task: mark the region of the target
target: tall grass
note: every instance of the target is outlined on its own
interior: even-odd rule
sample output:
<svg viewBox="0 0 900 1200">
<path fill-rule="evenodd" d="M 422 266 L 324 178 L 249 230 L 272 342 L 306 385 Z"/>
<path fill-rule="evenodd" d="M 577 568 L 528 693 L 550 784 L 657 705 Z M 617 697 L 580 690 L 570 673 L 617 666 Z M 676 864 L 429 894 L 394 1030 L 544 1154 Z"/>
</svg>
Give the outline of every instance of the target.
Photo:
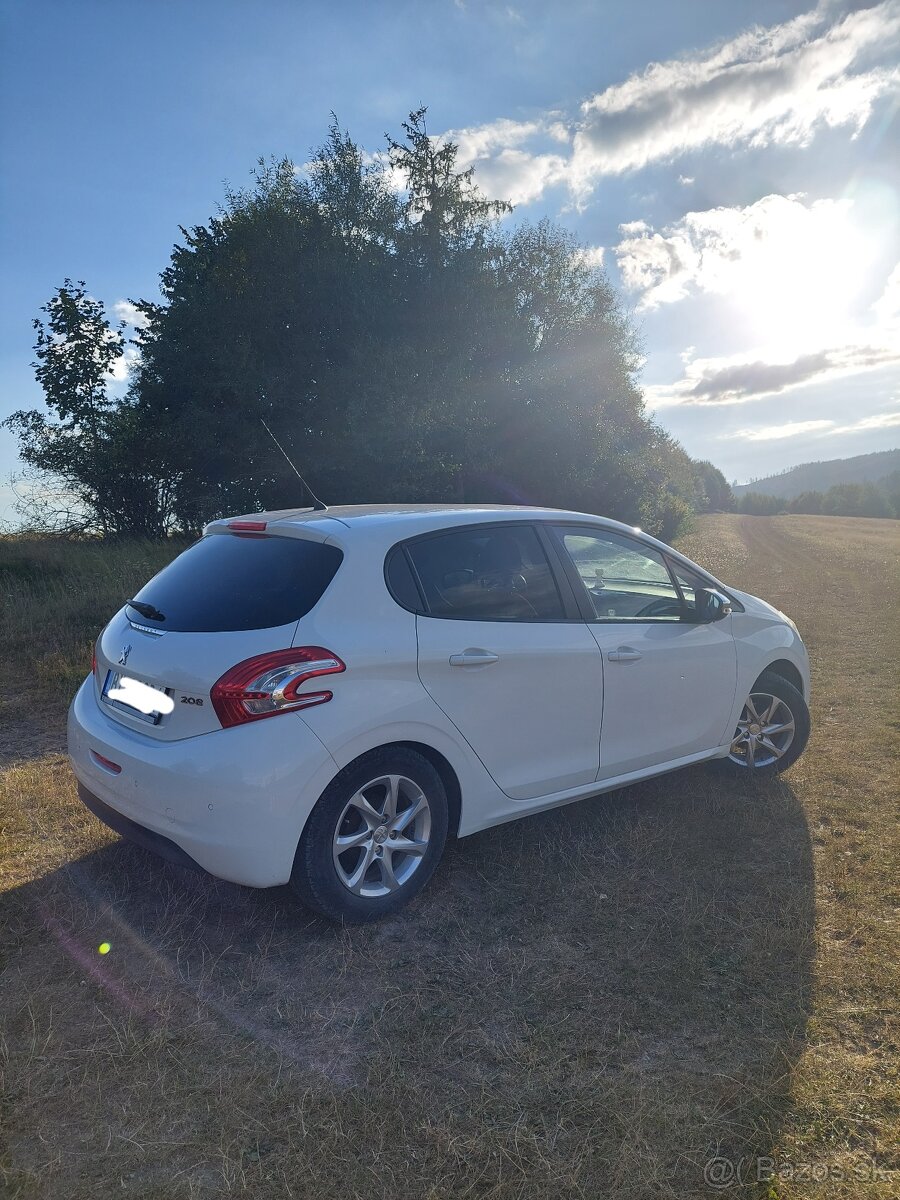
<svg viewBox="0 0 900 1200">
<path fill-rule="evenodd" d="M 89 669 L 93 644 L 109 617 L 151 577 L 175 557 L 188 543 L 182 540 L 155 542 L 137 539 L 112 541 L 0 536 L 0 650 L 8 682 L 12 676 L 17 689 L 52 701 L 67 702 Z"/>
</svg>

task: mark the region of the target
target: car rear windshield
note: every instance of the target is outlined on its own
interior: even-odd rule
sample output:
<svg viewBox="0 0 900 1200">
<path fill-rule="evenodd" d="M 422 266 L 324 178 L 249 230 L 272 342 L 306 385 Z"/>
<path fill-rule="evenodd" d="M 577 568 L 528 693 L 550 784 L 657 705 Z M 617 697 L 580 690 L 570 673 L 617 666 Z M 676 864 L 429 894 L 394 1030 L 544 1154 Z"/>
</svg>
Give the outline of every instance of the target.
<svg viewBox="0 0 900 1200">
<path fill-rule="evenodd" d="M 294 622 L 309 612 L 320 599 L 338 569 L 343 556 L 338 548 L 293 537 L 214 534 L 203 537 L 148 582 L 132 599 L 157 611 L 151 617 L 130 606 L 128 615 L 134 622 L 168 631 L 195 632 L 217 632 L 269 628 Z"/>
</svg>

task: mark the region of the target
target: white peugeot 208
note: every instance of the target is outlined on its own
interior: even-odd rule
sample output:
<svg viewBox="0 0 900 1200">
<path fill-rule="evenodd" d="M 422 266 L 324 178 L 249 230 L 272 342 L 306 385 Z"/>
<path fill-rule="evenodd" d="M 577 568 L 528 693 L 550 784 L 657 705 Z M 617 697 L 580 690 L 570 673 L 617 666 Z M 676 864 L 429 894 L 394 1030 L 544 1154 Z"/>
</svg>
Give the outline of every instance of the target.
<svg viewBox="0 0 900 1200">
<path fill-rule="evenodd" d="M 270 512 L 217 521 L 114 616 L 98 640 L 93 671 L 75 697 L 69 716 L 69 753 L 83 803 L 116 831 L 163 856 L 238 883 L 261 887 L 288 883 L 307 904 L 334 920 L 367 921 L 398 910 L 429 881 L 449 835 L 460 836 L 700 761 L 719 758 L 733 772 L 766 776 L 788 767 L 803 752 L 809 733 L 809 665 L 805 648 L 792 621 L 764 601 L 726 586 L 679 553 L 630 526 L 577 512 L 505 506 L 378 505 Z"/>
</svg>

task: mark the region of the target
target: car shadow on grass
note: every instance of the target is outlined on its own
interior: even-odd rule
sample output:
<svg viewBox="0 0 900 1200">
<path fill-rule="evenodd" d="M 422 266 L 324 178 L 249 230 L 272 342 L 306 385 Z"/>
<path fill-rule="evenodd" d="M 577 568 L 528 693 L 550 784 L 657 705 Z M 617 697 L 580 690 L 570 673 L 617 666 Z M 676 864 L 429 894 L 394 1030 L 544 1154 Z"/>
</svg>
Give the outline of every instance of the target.
<svg viewBox="0 0 900 1200">
<path fill-rule="evenodd" d="M 791 1070 L 803 1048 L 810 998 L 815 902 L 810 838 L 802 809 L 787 779 L 759 786 L 697 768 L 486 832 L 453 844 L 430 887 L 404 914 L 370 927 L 335 928 L 294 904 L 284 888 L 259 893 L 174 867 L 117 841 L 5 896 L 6 980 L 2 1003 L 13 1097 L 8 1162 L 30 1173 L 56 1144 L 60 1160 L 46 1169 L 56 1194 L 78 1195 L 90 1160 L 108 1162 L 138 1195 L 162 1160 L 152 1146 L 168 1138 L 164 1172 L 172 1196 L 246 1188 L 255 1195 L 281 1195 L 276 1182 L 325 1197 L 363 1192 L 377 1171 L 387 1194 L 423 1195 L 492 1187 L 491 1197 L 597 1195 L 676 1197 L 709 1195 L 704 1166 L 716 1156 L 751 1172 L 776 1150 L 780 1120 L 791 1104 Z M 65 1119 L 46 1097 L 65 1095 Z"/>
</svg>

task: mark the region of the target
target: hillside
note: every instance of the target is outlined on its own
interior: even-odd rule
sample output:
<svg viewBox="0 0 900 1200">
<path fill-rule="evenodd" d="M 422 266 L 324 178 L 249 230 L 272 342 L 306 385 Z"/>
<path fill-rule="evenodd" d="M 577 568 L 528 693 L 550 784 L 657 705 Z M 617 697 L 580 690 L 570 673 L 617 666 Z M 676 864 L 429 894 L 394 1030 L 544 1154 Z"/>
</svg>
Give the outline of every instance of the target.
<svg viewBox="0 0 900 1200">
<path fill-rule="evenodd" d="M 791 500 L 806 491 L 824 492 L 834 485 L 876 483 L 894 470 L 900 469 L 900 448 L 853 457 L 801 464 L 784 472 L 745 484 L 733 486 L 733 492 L 738 496 L 750 491 Z"/>
</svg>

